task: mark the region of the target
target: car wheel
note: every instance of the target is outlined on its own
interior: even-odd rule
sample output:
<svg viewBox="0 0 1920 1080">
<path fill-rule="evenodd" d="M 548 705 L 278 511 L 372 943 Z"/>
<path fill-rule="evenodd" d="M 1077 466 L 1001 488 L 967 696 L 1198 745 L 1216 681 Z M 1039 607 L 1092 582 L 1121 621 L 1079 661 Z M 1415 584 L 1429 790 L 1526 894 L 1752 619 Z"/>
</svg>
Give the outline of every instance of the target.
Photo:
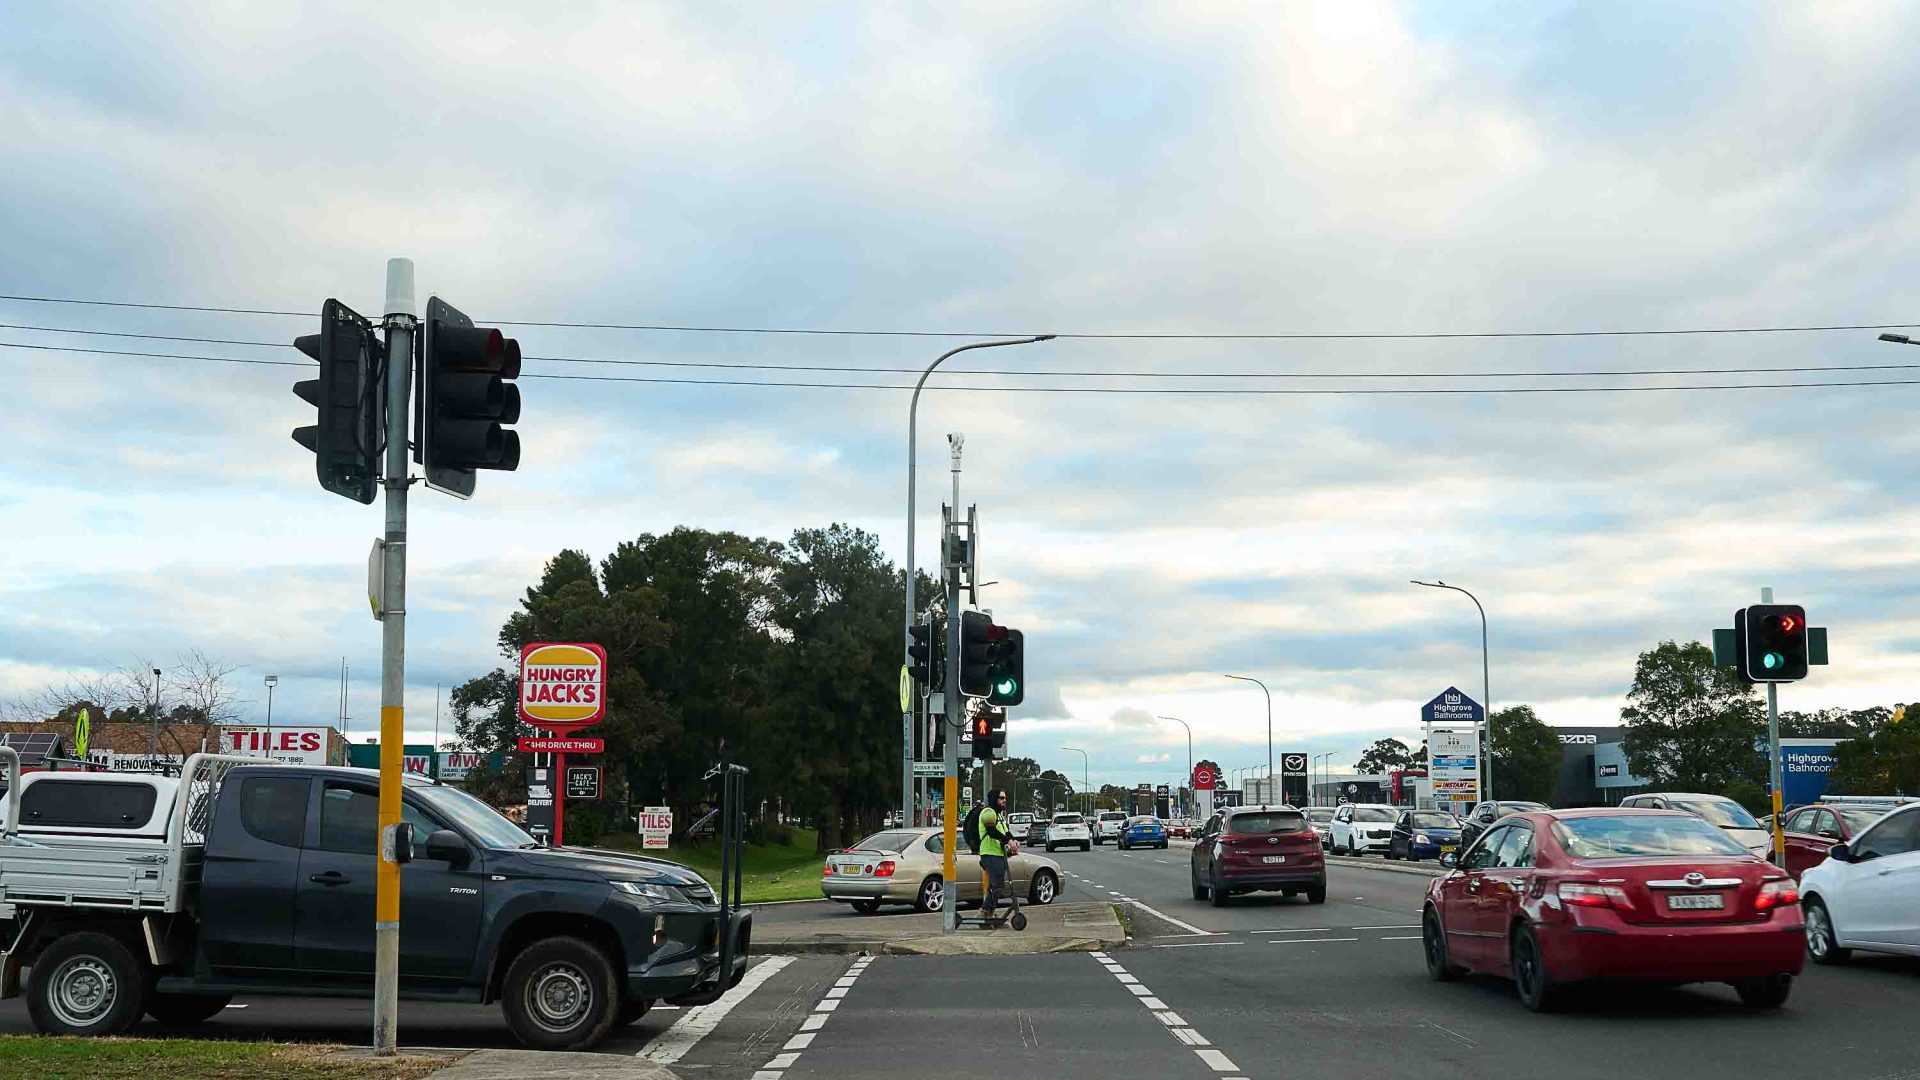
<svg viewBox="0 0 1920 1080">
<path fill-rule="evenodd" d="M 536 941 L 520 952 L 509 967 L 502 985 L 501 1002 L 506 1021 L 518 1040 L 529 1049 L 581 1051 L 602 1040 L 617 1019 L 621 994 L 613 966 L 605 954 L 590 942 L 574 937 L 555 937 Z"/>
<path fill-rule="evenodd" d="M 876 913 L 880 907 L 880 901 L 873 899 L 864 899 L 851 902 L 852 909 L 860 914 L 867 915 Z"/>
<path fill-rule="evenodd" d="M 1396 853 L 1390 841 L 1388 848 L 1384 853 L 1385 858 L 1389 861 L 1397 861 L 1399 857 Z"/>
<path fill-rule="evenodd" d="M 1326 882 L 1323 878 L 1317 882 L 1309 886 L 1306 891 L 1307 899 L 1310 904 L 1324 904 L 1327 897 L 1327 887 Z"/>
<path fill-rule="evenodd" d="M 1190 881 L 1193 901 L 1203 901 L 1208 899 L 1209 893 L 1208 887 L 1202 884 L 1197 873 L 1190 870 Z"/>
<path fill-rule="evenodd" d="M 1756 1009 L 1778 1008 L 1784 1004 L 1790 995 L 1793 980 L 1790 975 L 1783 974 L 1774 976 L 1742 980 L 1733 985 L 1740 999 L 1745 1006 Z"/>
<path fill-rule="evenodd" d="M 1464 973 L 1463 969 L 1451 963 L 1443 927 L 1437 912 L 1434 908 L 1428 907 L 1423 915 L 1422 932 L 1423 947 L 1429 976 L 1438 981 L 1456 981 Z"/>
<path fill-rule="evenodd" d="M 623 1001 L 619 1009 L 615 1022 L 615 1027 L 624 1027 L 636 1022 L 647 1014 L 654 1003 L 653 999 L 647 998 L 630 998 Z"/>
<path fill-rule="evenodd" d="M 204 1023 L 223 1011 L 233 998 L 230 994 L 169 994 L 153 993 L 146 1004 L 146 1014 L 165 1026 L 190 1026 Z"/>
<path fill-rule="evenodd" d="M 36 1029 L 43 1034 L 81 1036 L 122 1034 L 145 1012 L 147 979 L 139 960 L 125 943 L 107 934 L 80 931 L 57 939 L 35 959 L 28 983 L 28 1012 Z"/>
<path fill-rule="evenodd" d="M 1351 857 L 1357 857 L 1361 854 L 1356 844 L 1354 836 L 1350 835 L 1347 842 L 1347 854 Z"/>
<path fill-rule="evenodd" d="M 1210 901 L 1213 907 L 1220 908 L 1226 907 L 1230 898 L 1228 891 L 1222 884 L 1216 870 L 1211 876 L 1208 888 Z"/>
<path fill-rule="evenodd" d="M 916 909 L 924 913 L 934 913 L 942 910 L 943 898 L 943 884 L 940 876 L 934 875 L 925 879 L 917 894 Z"/>
<path fill-rule="evenodd" d="M 1034 876 L 1030 889 L 1030 902 L 1036 905 L 1048 905 L 1055 901 L 1058 893 L 1058 881 L 1052 871 L 1040 870 Z"/>
<path fill-rule="evenodd" d="M 1806 901 L 1804 915 L 1809 956 L 1818 964 L 1835 965 L 1846 963 L 1851 958 L 1851 950 L 1837 945 L 1837 936 L 1831 915 L 1821 899 L 1814 897 Z"/>
<path fill-rule="evenodd" d="M 1045 845 L 1045 851 L 1050 854 L 1055 851 L 1055 845 L 1050 843 Z"/>
<path fill-rule="evenodd" d="M 1519 998 L 1526 1008 L 1535 1012 L 1550 1012 L 1557 1006 L 1559 995 L 1531 927 L 1523 925 L 1514 931 L 1510 943 L 1511 965 Z"/>
</svg>

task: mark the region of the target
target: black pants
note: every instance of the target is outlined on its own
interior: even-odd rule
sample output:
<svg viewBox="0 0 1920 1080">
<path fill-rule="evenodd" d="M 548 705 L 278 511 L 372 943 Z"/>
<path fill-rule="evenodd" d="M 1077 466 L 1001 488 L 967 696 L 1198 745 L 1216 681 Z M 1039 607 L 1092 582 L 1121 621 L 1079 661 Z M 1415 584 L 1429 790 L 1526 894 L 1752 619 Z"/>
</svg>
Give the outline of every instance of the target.
<svg viewBox="0 0 1920 1080">
<path fill-rule="evenodd" d="M 984 854 L 979 857 L 981 866 L 987 877 L 987 890 L 982 902 L 982 910 L 985 915 L 991 916 L 996 909 L 998 896 L 1007 888 L 1008 872 L 1008 858 L 1004 855 L 988 855 Z"/>
</svg>

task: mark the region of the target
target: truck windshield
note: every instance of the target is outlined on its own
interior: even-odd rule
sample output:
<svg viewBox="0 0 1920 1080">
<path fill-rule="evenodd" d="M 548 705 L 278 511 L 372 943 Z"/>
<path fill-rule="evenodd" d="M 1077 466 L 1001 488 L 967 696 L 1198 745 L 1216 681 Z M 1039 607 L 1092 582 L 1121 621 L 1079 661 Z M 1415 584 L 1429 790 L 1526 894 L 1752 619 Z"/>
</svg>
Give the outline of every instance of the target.
<svg viewBox="0 0 1920 1080">
<path fill-rule="evenodd" d="M 475 840 L 486 847 L 511 849 L 538 846 L 533 837 L 482 801 L 467 793 L 450 787 L 423 785 L 409 789 L 409 795 L 427 803 Z M 425 837 L 416 837 L 423 843 Z"/>
</svg>

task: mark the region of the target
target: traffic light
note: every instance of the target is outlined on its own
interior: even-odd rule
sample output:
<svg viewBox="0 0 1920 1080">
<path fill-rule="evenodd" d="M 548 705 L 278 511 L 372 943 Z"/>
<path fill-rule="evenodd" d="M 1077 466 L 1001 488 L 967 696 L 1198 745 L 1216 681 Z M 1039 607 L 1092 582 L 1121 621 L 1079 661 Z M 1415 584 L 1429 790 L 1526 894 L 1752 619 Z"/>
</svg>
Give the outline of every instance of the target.
<svg viewBox="0 0 1920 1080">
<path fill-rule="evenodd" d="M 909 628 L 910 642 L 907 650 L 910 660 L 908 668 L 910 677 L 922 693 L 937 692 L 944 688 L 945 674 L 944 620 L 930 613 L 923 622 Z"/>
<path fill-rule="evenodd" d="M 1021 704 L 1024 698 L 1023 653 L 1023 636 L 1020 631 L 997 625 L 983 612 L 969 611 L 962 613 L 960 671 L 960 692 L 965 696 L 987 698 L 990 704 L 1003 707 Z"/>
<path fill-rule="evenodd" d="M 384 446 L 386 396 L 384 350 L 374 334 L 372 323 L 333 298 L 323 304 L 321 333 L 295 338 L 295 347 L 319 363 L 319 378 L 299 381 L 292 387 L 296 395 L 316 408 L 316 424 L 293 428 L 292 438 L 314 453 L 318 481 L 325 490 L 365 503 L 372 503 L 381 473 L 380 456 Z"/>
<path fill-rule="evenodd" d="M 1006 745 L 1006 714 L 1003 709 L 982 708 L 970 717 L 972 755 L 975 760 L 993 760 L 1005 757 L 1004 749 Z"/>
<path fill-rule="evenodd" d="M 476 469 L 516 470 L 520 459 L 519 434 L 503 427 L 518 422 L 521 409 L 520 393 L 513 381 L 521 374 L 521 356 L 518 342 L 494 328 L 475 327 L 469 318 L 438 297 L 430 297 L 422 330 L 416 414 L 415 461 L 423 465 L 428 485 L 466 499 L 474 490 Z"/>
<path fill-rule="evenodd" d="M 1809 671 L 1809 633 L 1804 608 L 1799 605 L 1765 604 L 1747 607 L 1736 613 L 1737 652 L 1741 658 L 1741 675 L 1754 682 L 1783 682 L 1804 679 Z"/>
</svg>

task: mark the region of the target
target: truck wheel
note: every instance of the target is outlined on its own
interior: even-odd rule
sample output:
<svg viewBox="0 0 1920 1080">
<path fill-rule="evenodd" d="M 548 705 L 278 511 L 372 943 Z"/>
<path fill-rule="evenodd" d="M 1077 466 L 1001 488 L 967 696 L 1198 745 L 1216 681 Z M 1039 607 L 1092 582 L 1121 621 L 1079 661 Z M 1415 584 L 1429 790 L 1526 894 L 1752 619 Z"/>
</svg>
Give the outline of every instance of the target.
<svg viewBox="0 0 1920 1080">
<path fill-rule="evenodd" d="M 518 1041 L 529 1048 L 545 1050 L 584 1050 L 601 1040 L 613 1026 L 619 1010 L 620 995 L 613 967 L 604 953 L 584 939 L 557 937 L 537 941 L 522 951 L 508 968 L 502 988 L 502 1010 Z"/>
<path fill-rule="evenodd" d="M 232 995 L 216 994 L 166 994 L 157 992 L 150 995 L 146 1005 L 146 1014 L 165 1026 L 190 1026 L 204 1023 L 220 1013 L 232 999 Z"/>
<path fill-rule="evenodd" d="M 56 939 L 33 963 L 28 988 L 28 1011 L 35 1028 L 44 1034 L 81 1036 L 118 1035 L 130 1028 L 145 1012 L 147 975 L 142 961 L 119 939 L 97 932 L 78 932 Z"/>
<path fill-rule="evenodd" d="M 626 998 L 620 1007 L 614 1025 L 618 1027 L 630 1025 L 646 1015 L 654 1003 L 653 999 L 643 998 Z"/>
</svg>

